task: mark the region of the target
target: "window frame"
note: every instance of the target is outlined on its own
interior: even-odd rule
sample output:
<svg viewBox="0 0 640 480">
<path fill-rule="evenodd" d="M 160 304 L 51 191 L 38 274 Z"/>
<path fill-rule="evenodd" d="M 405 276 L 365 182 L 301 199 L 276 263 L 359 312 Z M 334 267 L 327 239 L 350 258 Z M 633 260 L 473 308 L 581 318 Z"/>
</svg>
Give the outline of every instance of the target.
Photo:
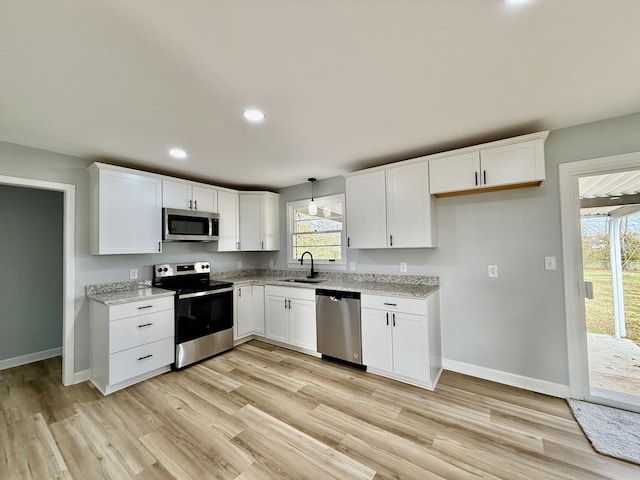
<svg viewBox="0 0 640 480">
<path fill-rule="evenodd" d="M 337 269 L 342 270 L 346 269 L 347 257 L 346 206 L 345 193 L 337 194 L 320 197 L 313 197 L 317 204 L 328 203 L 340 203 L 342 207 L 341 255 L 341 260 L 318 259 L 314 258 L 314 265 L 322 265 L 330 270 L 333 265 Z M 287 221 L 286 233 L 287 235 L 287 263 L 290 268 L 297 266 L 299 268 L 308 268 L 308 265 L 301 267 L 299 259 L 293 258 L 294 210 L 307 207 L 311 199 L 307 198 L 286 203 Z"/>
</svg>

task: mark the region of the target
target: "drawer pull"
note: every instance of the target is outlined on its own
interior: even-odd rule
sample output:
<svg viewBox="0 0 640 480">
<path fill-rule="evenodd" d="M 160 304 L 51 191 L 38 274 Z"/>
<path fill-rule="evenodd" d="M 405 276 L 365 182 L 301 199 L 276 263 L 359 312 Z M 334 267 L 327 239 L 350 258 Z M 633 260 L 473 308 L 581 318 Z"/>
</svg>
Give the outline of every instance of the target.
<svg viewBox="0 0 640 480">
<path fill-rule="evenodd" d="M 152 354 L 147 355 L 142 357 L 140 357 L 136 360 L 140 361 L 145 359 L 150 358 L 154 355 Z"/>
<path fill-rule="evenodd" d="M 138 310 L 146 309 L 151 308 L 154 306 L 152 305 L 146 305 L 148 306 L 144 306 L 138 307 Z"/>
<path fill-rule="evenodd" d="M 152 323 L 148 323 L 144 324 L 138 325 L 138 328 L 141 328 L 151 326 L 154 324 Z"/>
<path fill-rule="evenodd" d="M 395 303 L 389 303 L 385 302 L 384 305 L 389 306 L 394 306 L 394 307 L 398 305 Z"/>
</svg>

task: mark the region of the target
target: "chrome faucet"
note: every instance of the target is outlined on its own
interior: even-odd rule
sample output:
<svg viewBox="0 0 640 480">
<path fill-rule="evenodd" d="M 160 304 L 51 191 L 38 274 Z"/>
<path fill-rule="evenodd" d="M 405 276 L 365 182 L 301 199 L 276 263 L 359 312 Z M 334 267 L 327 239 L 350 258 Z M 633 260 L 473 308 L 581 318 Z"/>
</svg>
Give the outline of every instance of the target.
<svg viewBox="0 0 640 480">
<path fill-rule="evenodd" d="M 306 251 L 301 255 L 300 262 L 302 266 L 303 264 L 304 257 L 307 253 L 308 254 L 311 260 L 311 266 L 310 275 L 306 278 L 315 278 L 317 274 L 318 273 L 314 271 L 314 266 L 313 257 L 311 253 L 312 252 Z"/>
</svg>

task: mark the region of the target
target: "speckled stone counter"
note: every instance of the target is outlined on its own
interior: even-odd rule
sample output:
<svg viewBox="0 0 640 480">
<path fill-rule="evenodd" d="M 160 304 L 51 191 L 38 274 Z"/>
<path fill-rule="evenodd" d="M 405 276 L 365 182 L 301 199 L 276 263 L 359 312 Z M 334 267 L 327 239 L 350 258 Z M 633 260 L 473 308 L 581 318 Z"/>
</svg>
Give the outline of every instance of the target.
<svg viewBox="0 0 640 480">
<path fill-rule="evenodd" d="M 286 279 L 298 278 L 305 279 L 308 272 L 280 270 L 246 270 L 211 274 L 212 278 L 231 282 L 236 286 L 242 286 L 254 284 L 263 285 L 275 285 L 311 289 L 323 289 L 358 292 L 364 294 L 383 295 L 413 298 L 423 298 L 427 297 L 439 289 L 439 277 L 403 275 L 359 274 L 325 272 L 319 273 L 317 279 L 323 281 L 318 283 L 302 283 L 286 281 Z"/>
<path fill-rule="evenodd" d="M 128 303 L 162 297 L 174 296 L 174 291 L 153 287 L 152 288 L 150 279 L 143 281 L 134 281 L 92 285 L 86 286 L 86 291 L 87 297 L 93 300 L 106 305 L 115 305 Z"/>
</svg>

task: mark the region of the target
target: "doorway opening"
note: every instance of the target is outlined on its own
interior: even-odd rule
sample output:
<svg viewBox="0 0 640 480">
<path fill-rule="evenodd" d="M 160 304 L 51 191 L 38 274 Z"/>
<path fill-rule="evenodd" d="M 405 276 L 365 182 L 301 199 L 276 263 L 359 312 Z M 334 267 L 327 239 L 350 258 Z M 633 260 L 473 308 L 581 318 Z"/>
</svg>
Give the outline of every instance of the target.
<svg viewBox="0 0 640 480">
<path fill-rule="evenodd" d="M 581 177 L 579 183 L 583 265 L 583 275 L 587 286 L 585 303 L 590 391 L 603 396 L 631 395 L 640 398 L 640 194 L 640 171 L 629 171 Z"/>
<path fill-rule="evenodd" d="M 24 178 L 0 175 L 0 184 L 23 187 L 63 192 L 63 240 L 62 244 L 63 266 L 62 316 L 63 320 L 62 343 L 62 383 L 66 386 L 75 383 L 74 372 L 75 308 L 74 292 L 75 288 L 75 185 Z"/>
<path fill-rule="evenodd" d="M 569 375 L 571 397 L 640 412 L 640 348 L 635 340 L 640 341 L 640 297 L 640 271 L 636 271 L 635 257 L 640 260 L 640 166 L 640 152 L 569 163 L 560 165 L 560 186 L 562 217 Z M 639 244 L 636 252 L 634 244 L 637 238 Z"/>
</svg>

